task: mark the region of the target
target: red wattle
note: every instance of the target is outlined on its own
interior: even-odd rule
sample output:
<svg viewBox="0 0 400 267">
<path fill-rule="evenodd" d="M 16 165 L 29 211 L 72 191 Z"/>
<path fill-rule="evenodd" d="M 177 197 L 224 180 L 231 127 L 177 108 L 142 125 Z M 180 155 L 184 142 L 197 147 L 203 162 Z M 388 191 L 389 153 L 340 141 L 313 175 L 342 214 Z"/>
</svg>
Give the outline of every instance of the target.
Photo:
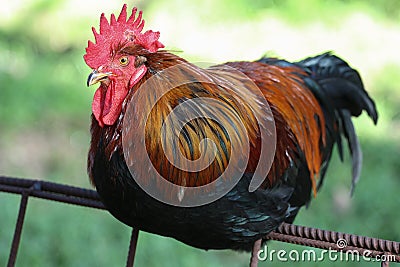
<svg viewBox="0 0 400 267">
<path fill-rule="evenodd" d="M 127 88 L 122 84 L 120 83 L 111 83 L 109 87 L 108 88 L 105 99 L 102 117 L 102 120 L 105 125 L 112 125 L 115 123 L 119 116 L 121 112 L 122 107 L 122 103 L 124 100 L 128 92 Z"/>
<path fill-rule="evenodd" d="M 121 112 L 123 102 L 128 92 L 125 84 L 120 80 L 112 80 L 107 88 L 103 84 L 98 88 L 95 93 L 92 105 L 92 111 L 100 126 L 102 127 L 105 125 L 113 125 L 117 120 Z M 143 77 L 147 69 L 144 65 L 139 67 L 132 76 L 129 83 L 131 87 L 139 81 Z"/>
<path fill-rule="evenodd" d="M 110 111 L 114 102 L 115 90 L 115 85 L 112 81 L 107 89 L 105 96 L 104 103 L 102 111 L 102 115 L 103 117 L 110 113 Z"/>
<path fill-rule="evenodd" d="M 122 103 L 126 96 L 128 91 L 123 84 L 117 83 L 113 81 L 109 85 L 106 89 L 102 84 L 97 90 L 94 95 L 92 106 L 92 111 L 100 126 L 102 127 L 105 125 L 113 125 L 118 118 L 121 111 Z"/>
<path fill-rule="evenodd" d="M 104 125 L 101 119 L 103 106 L 102 95 L 102 86 L 100 86 L 95 92 L 92 104 L 92 111 L 96 119 L 99 123 L 100 127 Z"/>
</svg>

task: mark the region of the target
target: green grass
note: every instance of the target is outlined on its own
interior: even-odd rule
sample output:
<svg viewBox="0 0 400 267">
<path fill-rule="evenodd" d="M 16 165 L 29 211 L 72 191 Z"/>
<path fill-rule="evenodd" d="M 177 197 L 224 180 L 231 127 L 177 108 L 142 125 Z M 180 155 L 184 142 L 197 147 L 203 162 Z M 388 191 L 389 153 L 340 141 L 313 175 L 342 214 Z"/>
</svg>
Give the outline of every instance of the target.
<svg viewBox="0 0 400 267">
<path fill-rule="evenodd" d="M 15 15 L 8 21 L 3 21 L 0 32 L 0 174 L 42 179 L 90 188 L 86 172 L 86 157 L 90 139 L 89 130 L 91 102 L 94 88 L 86 88 L 85 82 L 90 70 L 84 63 L 82 57 L 87 38 L 92 38 L 89 26 L 98 24 L 98 14 L 94 17 L 73 17 L 74 11 L 64 10 L 67 0 L 47 6 L 48 1 L 31 0 L 26 6 L 30 16 Z M 377 103 L 380 119 L 376 127 L 364 114 L 355 123 L 364 153 L 364 165 L 361 179 L 352 198 L 347 198 L 350 188 L 350 166 L 348 154 L 343 164 L 334 155 L 324 186 L 308 209 L 304 208 L 296 220 L 297 224 L 400 241 L 400 215 L 398 211 L 398 196 L 400 165 L 400 98 L 399 79 L 400 65 L 397 61 L 375 63 L 368 59 L 371 54 L 396 56 L 398 52 L 386 49 L 391 40 L 381 42 L 382 48 L 376 51 L 369 46 L 378 37 L 365 30 L 365 37 L 372 42 L 362 43 L 362 49 L 344 48 L 344 53 L 353 57 L 361 69 L 367 88 Z M 249 26 L 238 25 L 249 21 L 255 25 L 266 16 L 275 16 L 291 33 L 309 30 L 308 25 L 321 27 L 314 35 L 339 27 L 342 19 L 356 13 L 363 13 L 378 25 L 379 33 L 399 28 L 399 1 L 390 0 L 377 2 L 336 0 L 278 1 L 197 1 L 187 2 L 176 1 L 138 1 L 140 5 L 151 22 L 152 14 L 162 14 L 171 25 L 170 32 L 163 32 L 162 36 L 178 38 L 186 35 L 195 40 L 197 32 L 190 19 L 199 20 L 205 29 L 219 29 L 244 31 L 236 43 L 224 43 L 224 49 L 212 40 L 202 40 L 212 46 L 205 45 L 194 53 L 180 53 L 189 59 L 211 60 L 214 56 L 241 45 L 249 38 L 259 38 L 248 34 Z M 16 266 L 124 266 L 131 231 L 106 212 L 31 198 L 29 204 Z M 137 266 L 247 266 L 249 254 L 229 251 L 202 251 L 187 246 L 175 240 L 140 232 L 136 261 Z M 15 195 L 0 193 L 0 266 L 6 265 L 20 199 Z M 347 263 L 326 261 L 323 266 L 376 266 L 376 263 Z M 306 249 L 301 247 L 271 241 L 268 247 L 272 249 Z M 298 58 L 308 56 L 300 52 L 316 42 L 293 43 L 292 50 L 299 50 Z M 264 262 L 259 266 L 288 266 L 283 262 Z M 186 29 L 181 24 L 173 20 L 184 16 L 188 20 Z M 234 60 L 253 55 L 250 47 Z M 269 47 L 270 37 L 265 39 L 265 47 L 274 52 L 280 47 Z M 336 50 L 337 44 L 332 42 L 327 49 Z M 188 50 L 183 41 L 178 49 Z M 354 36 L 353 43 L 357 43 L 360 36 Z M 309 263 L 295 263 L 301 266 L 310 266 Z M 171 14 L 170 10 L 177 11 L 176 15 Z M 71 25 L 65 22 L 70 17 Z M 117 12 L 119 7 L 111 11 Z"/>
</svg>

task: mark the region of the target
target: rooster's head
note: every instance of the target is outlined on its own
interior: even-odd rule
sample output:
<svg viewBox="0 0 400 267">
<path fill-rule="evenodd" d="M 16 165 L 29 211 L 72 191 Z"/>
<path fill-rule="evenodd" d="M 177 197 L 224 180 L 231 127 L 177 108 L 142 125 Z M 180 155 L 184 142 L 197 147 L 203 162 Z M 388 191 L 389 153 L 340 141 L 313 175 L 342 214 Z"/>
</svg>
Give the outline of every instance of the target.
<svg viewBox="0 0 400 267">
<path fill-rule="evenodd" d="M 144 21 L 140 10 L 136 19 L 135 17 L 137 9 L 133 8 L 132 13 L 128 19 L 127 16 L 126 5 L 124 5 L 120 14 L 117 19 L 112 13 L 109 23 L 102 13 L 100 20 L 100 30 L 98 34 L 93 26 L 92 30 L 95 37 L 95 44 L 89 40 L 84 59 L 87 64 L 94 71 L 88 76 L 87 85 L 89 86 L 100 82 L 100 86 L 95 93 L 92 105 L 92 111 L 100 126 L 109 125 L 113 125 L 118 118 L 121 111 L 122 104 L 130 89 L 145 75 L 147 68 L 145 63 L 146 58 L 140 55 L 136 55 L 126 51 L 133 51 L 132 47 L 138 47 L 145 50 L 150 53 L 154 53 L 160 48 L 165 47 L 158 40 L 160 33 L 149 30 L 143 33 Z"/>
</svg>

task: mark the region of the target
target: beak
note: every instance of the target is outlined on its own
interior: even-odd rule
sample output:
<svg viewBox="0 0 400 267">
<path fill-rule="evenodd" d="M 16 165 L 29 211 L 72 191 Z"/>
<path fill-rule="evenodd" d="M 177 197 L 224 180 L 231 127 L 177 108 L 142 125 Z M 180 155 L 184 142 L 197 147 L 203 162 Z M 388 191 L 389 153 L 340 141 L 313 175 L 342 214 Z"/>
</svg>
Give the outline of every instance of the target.
<svg viewBox="0 0 400 267">
<path fill-rule="evenodd" d="M 87 85 L 88 87 L 104 80 L 108 79 L 108 77 L 113 73 L 108 72 L 106 73 L 98 72 L 98 70 L 94 70 L 88 77 L 87 81 Z"/>
</svg>

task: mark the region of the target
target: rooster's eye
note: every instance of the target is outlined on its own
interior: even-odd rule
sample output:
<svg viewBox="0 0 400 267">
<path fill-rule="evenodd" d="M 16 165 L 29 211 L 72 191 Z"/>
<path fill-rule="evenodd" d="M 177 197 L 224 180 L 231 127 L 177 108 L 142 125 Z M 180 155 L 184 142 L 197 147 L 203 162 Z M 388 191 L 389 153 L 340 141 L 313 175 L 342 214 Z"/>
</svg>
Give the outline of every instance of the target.
<svg viewBox="0 0 400 267">
<path fill-rule="evenodd" d="M 124 57 L 126 56 L 122 57 L 119 59 L 119 61 L 122 66 L 126 66 L 129 62 L 129 61 L 128 57 Z"/>
</svg>

